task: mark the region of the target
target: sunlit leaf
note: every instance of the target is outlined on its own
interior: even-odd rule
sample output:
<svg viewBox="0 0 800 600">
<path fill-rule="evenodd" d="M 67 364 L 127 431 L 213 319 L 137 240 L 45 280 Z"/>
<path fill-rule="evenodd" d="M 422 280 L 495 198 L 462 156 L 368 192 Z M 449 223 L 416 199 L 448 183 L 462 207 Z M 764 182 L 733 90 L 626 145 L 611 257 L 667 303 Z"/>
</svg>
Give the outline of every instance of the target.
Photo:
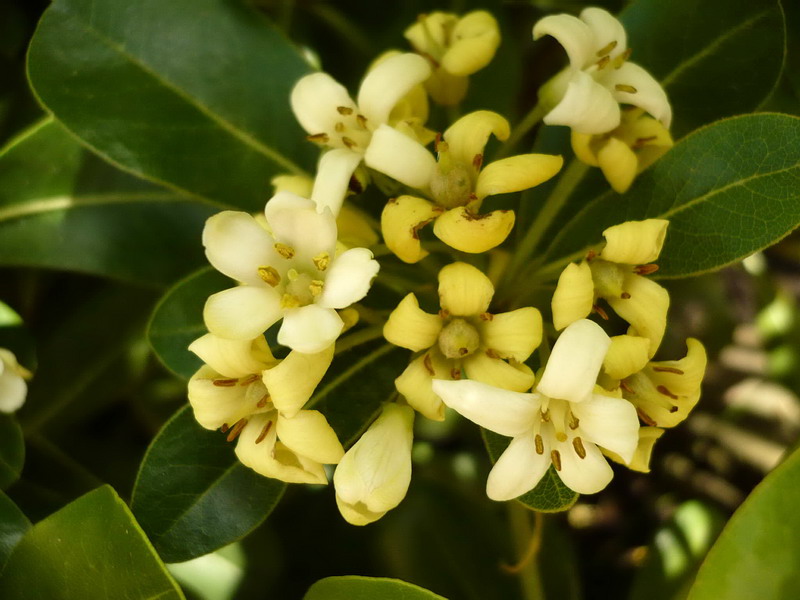
<svg viewBox="0 0 800 600">
<path fill-rule="evenodd" d="M 313 584 L 304 597 L 304 600 L 375 600 L 379 598 L 383 600 L 442 600 L 443 597 L 415 585 L 394 579 L 382 578 L 373 578 L 357 576 L 343 576 L 339 577 L 328 577 Z"/>
</svg>

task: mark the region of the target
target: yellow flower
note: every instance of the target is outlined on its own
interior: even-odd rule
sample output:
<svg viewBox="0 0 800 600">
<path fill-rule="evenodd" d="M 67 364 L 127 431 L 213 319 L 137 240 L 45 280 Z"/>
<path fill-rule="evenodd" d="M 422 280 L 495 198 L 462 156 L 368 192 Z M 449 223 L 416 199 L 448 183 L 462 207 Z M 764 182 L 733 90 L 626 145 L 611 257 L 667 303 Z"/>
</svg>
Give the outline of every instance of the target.
<svg viewBox="0 0 800 600">
<path fill-rule="evenodd" d="M 564 163 L 560 156 L 537 154 L 518 155 L 493 162 L 483 167 L 484 149 L 492 133 L 499 140 L 507 140 L 510 130 L 508 122 L 499 114 L 488 111 L 476 111 L 461 118 L 448 129 L 436 147 L 438 160 L 418 142 L 387 126 L 376 130 L 366 154 L 367 164 L 409 186 L 421 190 L 429 199 L 405 195 L 389 201 L 380 220 L 385 243 L 402 261 L 416 263 L 428 254 L 422 247 L 419 238 L 419 229 L 434 221 L 434 234 L 449 246 L 465 252 L 480 253 L 495 247 L 505 240 L 514 224 L 515 214 L 509 210 L 497 210 L 480 215 L 480 207 L 486 197 L 497 194 L 517 192 L 536 186 L 554 176 Z"/>
<path fill-rule="evenodd" d="M 529 390 L 534 381 L 533 372 L 523 363 L 541 342 L 542 326 L 541 316 L 537 308 L 527 307 L 504 313 L 494 314 L 487 312 L 495 290 L 489 279 L 475 267 L 459 262 L 444 267 L 439 274 L 439 293 L 441 309 L 436 316 L 421 310 L 414 294 L 407 295 L 391 314 L 384 328 L 384 336 L 392 343 L 419 353 L 395 382 L 397 388 L 411 406 L 427 417 L 436 420 L 444 419 L 444 405 L 432 389 L 432 379 L 460 379 L 464 377 L 513 391 Z"/>
<path fill-rule="evenodd" d="M 611 187 L 620 194 L 626 192 L 636 176 L 653 163 L 672 147 L 673 141 L 667 128 L 659 121 L 645 114 L 642 109 L 630 108 L 622 111 L 622 120 L 620 126 L 608 133 L 591 135 L 573 131 L 571 135 L 572 148 L 579 159 L 590 166 L 600 167 Z"/>
<path fill-rule="evenodd" d="M 425 85 L 432 99 L 441 105 L 456 105 L 462 100 L 466 93 L 468 85 L 468 76 L 485 67 L 492 59 L 500 42 L 500 34 L 497 22 L 491 14 L 485 11 L 480 10 L 471 12 L 460 18 L 455 14 L 436 11 L 426 15 L 420 15 L 418 22 L 407 29 L 404 34 L 416 51 L 428 59 L 434 68 Z"/>
<path fill-rule="evenodd" d="M 0 348 L 0 413 L 11 413 L 16 411 L 23 405 L 27 395 L 27 384 L 25 380 L 32 378 L 32 374 L 18 363 L 15 355 L 10 351 L 4 348 Z"/>
</svg>

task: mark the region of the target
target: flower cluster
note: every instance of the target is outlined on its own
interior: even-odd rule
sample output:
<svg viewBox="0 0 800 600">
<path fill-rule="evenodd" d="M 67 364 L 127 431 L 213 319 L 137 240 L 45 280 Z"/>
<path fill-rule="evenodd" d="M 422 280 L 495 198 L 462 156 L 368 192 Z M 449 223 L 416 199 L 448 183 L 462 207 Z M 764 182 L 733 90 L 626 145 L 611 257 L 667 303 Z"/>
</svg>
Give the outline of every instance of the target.
<svg viewBox="0 0 800 600">
<path fill-rule="evenodd" d="M 325 72 L 312 73 L 297 82 L 289 99 L 298 121 L 321 151 L 316 177 L 280 176 L 261 216 L 227 210 L 208 219 L 202 238 L 209 262 L 238 285 L 208 297 L 203 315 L 208 332 L 188 348 L 205 363 L 189 381 L 189 398 L 200 426 L 224 431 L 242 463 L 265 476 L 289 482 L 325 484 L 332 464 L 336 503 L 347 522 L 365 526 L 401 503 L 411 481 L 414 414 L 439 422 L 447 417 L 446 407 L 511 440 L 489 475 L 486 492 L 494 500 L 510 500 L 534 488 L 551 466 L 566 486 L 584 495 L 602 490 L 614 476 L 607 459 L 647 472 L 652 447 L 665 428 L 678 424 L 698 401 L 706 358 L 701 342 L 690 338 L 686 357 L 672 361 L 653 361 L 665 333 L 670 296 L 649 275 L 656 271 L 669 223 L 658 219 L 622 223 L 604 231 L 605 244 L 563 270 L 553 291 L 549 323 L 538 308 L 517 300 L 528 296 L 501 292 L 534 284 L 545 290 L 550 281 L 517 279 L 500 247 L 515 226 L 515 212 L 492 200 L 492 210 L 482 209 L 489 197 L 529 190 L 559 174 L 563 157 L 528 153 L 487 159 L 490 144 L 515 139 L 509 122 L 500 114 L 482 109 L 452 120 L 440 135 L 428 129 L 429 101 L 454 107 L 466 96 L 469 76 L 490 64 L 501 41 L 496 20 L 484 10 L 462 16 L 441 12 L 424 15 L 404 33 L 415 52 L 388 51 L 370 66 L 355 97 Z M 576 159 L 600 168 L 615 191 L 625 192 L 638 174 L 670 148 L 671 107 L 661 86 L 641 67 L 631 62 L 622 25 L 605 10 L 589 7 L 578 18 L 567 15 L 546 16 L 533 27 L 533 37 L 552 36 L 566 49 L 570 64 L 539 91 L 545 125 L 569 125 Z M 329 372 L 341 335 L 356 325 L 362 314 L 390 343 L 413 352 L 406 367 L 397 369 L 394 394 L 348 450 L 311 397 Z M 361 307 L 380 269 L 373 250 L 396 268 L 423 262 L 421 273 L 438 273 L 438 307 L 430 297 L 431 284 L 411 289 L 385 275 L 386 288 L 404 296 L 392 311 Z M 383 206 L 359 210 L 345 200 L 374 181 L 380 189 L 394 190 Z M 627 332 L 612 336 L 589 316 L 609 317 L 603 303 L 628 325 Z M 345 336 L 348 347 L 358 344 L 359 330 Z"/>
</svg>

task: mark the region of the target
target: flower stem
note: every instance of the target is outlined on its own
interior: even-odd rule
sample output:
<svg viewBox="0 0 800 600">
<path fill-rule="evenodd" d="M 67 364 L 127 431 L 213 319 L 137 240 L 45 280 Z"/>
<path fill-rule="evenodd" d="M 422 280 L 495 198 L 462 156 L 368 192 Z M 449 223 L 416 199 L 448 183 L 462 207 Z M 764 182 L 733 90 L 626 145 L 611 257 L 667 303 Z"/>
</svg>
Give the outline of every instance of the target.
<svg viewBox="0 0 800 600">
<path fill-rule="evenodd" d="M 529 131 L 541 121 L 546 112 L 541 104 L 537 103 L 533 107 L 516 127 L 514 127 L 509 137 L 500 149 L 495 159 L 502 158 L 509 155 Z"/>
<path fill-rule="evenodd" d="M 531 530 L 530 516 L 532 512 L 517 502 L 513 501 L 507 503 L 510 527 L 515 550 L 521 557 L 515 565 L 504 565 L 503 569 L 508 573 L 518 576 L 524 600 L 544 600 L 545 597 L 538 565 L 538 553 L 541 546 L 543 523 L 543 513 L 534 512 L 535 521 Z"/>
</svg>

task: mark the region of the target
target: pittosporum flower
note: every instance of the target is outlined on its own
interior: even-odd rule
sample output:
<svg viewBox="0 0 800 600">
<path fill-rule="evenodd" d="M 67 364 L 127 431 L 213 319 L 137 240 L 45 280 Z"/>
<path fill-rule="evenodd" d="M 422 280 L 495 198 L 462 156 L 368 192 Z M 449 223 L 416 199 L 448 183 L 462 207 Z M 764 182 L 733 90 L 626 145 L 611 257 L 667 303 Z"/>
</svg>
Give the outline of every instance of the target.
<svg viewBox="0 0 800 600">
<path fill-rule="evenodd" d="M 432 73 L 425 83 L 425 87 L 434 101 L 442 105 L 457 105 L 465 97 L 468 86 L 468 77 L 486 66 L 491 61 L 500 42 L 500 32 L 496 21 L 490 13 L 480 10 L 471 12 L 461 17 L 454 14 L 437 11 L 419 17 L 417 22 L 406 30 L 404 34 L 416 51 L 430 61 L 432 68 Z"/>
<path fill-rule="evenodd" d="M 411 479 L 411 451 L 413 439 L 414 411 L 409 407 L 392 403 L 385 405 L 381 414 L 354 445 L 346 453 L 339 463 L 333 477 L 338 508 L 345 519 L 353 525 L 365 525 L 377 520 L 400 503 L 405 496 Z"/>
<path fill-rule="evenodd" d="M 494 291 L 491 281 L 475 267 L 464 263 L 452 263 L 439 272 L 439 293 L 441 309 L 436 315 L 421 311 L 415 294 L 408 294 L 390 315 L 384 328 L 384 337 L 394 344 L 420 353 L 395 381 L 396 387 L 412 407 L 433 420 L 443 420 L 444 406 L 432 387 L 433 379 L 459 379 L 464 377 L 506 389 L 521 391 L 528 390 L 535 380 L 532 370 L 523 363 L 540 343 L 542 334 L 542 318 L 537 308 L 527 307 L 504 313 L 492 314 L 488 310 Z"/>
<path fill-rule="evenodd" d="M 601 449 L 613 452 L 627 464 L 633 459 L 639 442 L 639 421 L 633 404 L 595 385 L 610 339 L 597 324 L 585 319 L 570 324 L 556 341 L 541 378 L 532 393 L 512 392 L 478 382 L 435 380 L 432 388 L 448 406 L 484 428 L 513 438 L 492 469 L 487 482 L 487 495 L 494 500 L 507 500 L 518 497 L 536 486 L 551 464 L 567 487 L 581 494 L 595 493 L 606 487 L 614 473 L 603 456 Z"/>
<path fill-rule="evenodd" d="M 336 216 L 346 193 L 353 173 L 371 144 L 374 131 L 380 127 L 400 126 L 403 119 L 392 119 L 392 113 L 398 103 L 429 76 L 430 68 L 426 60 L 413 53 L 391 55 L 380 61 L 367 73 L 360 87 L 357 102 L 353 101 L 345 88 L 326 73 L 319 72 L 308 75 L 298 81 L 291 93 L 291 107 L 299 123 L 309 134 L 309 139 L 322 146 L 333 149 L 322 156 L 319 166 L 311 198 L 318 204 L 320 210 L 327 206 Z M 415 120 L 404 127 L 402 135 L 411 135 L 419 124 Z M 397 160 L 404 160 L 402 149 L 398 149 Z"/>
<path fill-rule="evenodd" d="M 484 252 L 502 243 L 511 231 L 515 217 L 513 211 L 501 209 L 480 215 L 481 204 L 487 196 L 525 190 L 548 180 L 560 170 L 564 160 L 559 156 L 536 154 L 519 155 L 498 160 L 483 167 L 484 149 L 491 134 L 501 140 L 507 139 L 510 131 L 508 123 L 500 114 L 488 111 L 476 111 L 458 119 L 444 134 L 442 141 L 437 143 L 438 162 L 430 152 L 417 142 L 388 126 L 381 126 L 375 133 L 367 153 L 367 162 L 374 168 L 411 187 L 421 190 L 429 199 L 406 195 L 390 200 L 382 213 L 381 226 L 386 244 L 403 261 L 411 263 L 419 261 L 428 254 L 420 245 L 419 230 L 434 221 L 434 234 L 446 244 L 459 250 L 472 253 Z"/>
<path fill-rule="evenodd" d="M 667 128 L 659 121 L 645 114 L 643 110 L 632 107 L 622 111 L 622 122 L 617 128 L 605 134 L 590 135 L 573 131 L 571 135 L 572 148 L 578 158 L 583 162 L 591 166 L 599 167 L 612 188 L 619 193 L 627 192 L 636 176 L 662 156 L 673 146 L 673 140 Z"/>
<path fill-rule="evenodd" d="M 644 276 L 657 270 L 657 265 L 653 264 L 660 254 L 669 222 L 662 219 L 650 219 L 643 221 L 631 221 L 608 228 L 602 233 L 606 240 L 606 245 L 599 254 L 590 253 L 586 260 L 578 264 L 573 263 L 567 266 L 560 276 L 552 301 L 553 322 L 557 330 L 587 316 L 594 310 L 603 315 L 603 309 L 597 305 L 597 298 L 605 299 L 618 316 L 631 324 L 628 334 L 649 339 L 648 358 L 654 355 L 663 337 L 669 303 L 669 295 L 663 287 Z"/>
<path fill-rule="evenodd" d="M 30 379 L 32 374 L 18 363 L 15 355 L 10 351 L 4 348 L 0 348 L 0 413 L 12 413 L 18 410 L 24 403 L 27 393 L 27 386 L 26 379 Z"/>
<path fill-rule="evenodd" d="M 646 70 L 628 60 L 631 51 L 627 47 L 627 37 L 622 24 L 608 12 L 599 8 L 590 7 L 583 10 L 579 18 L 566 14 L 553 15 L 542 18 L 533 26 L 534 41 L 546 35 L 554 37 L 564 48 L 571 64 L 540 88 L 540 101 L 553 108 L 544 117 L 544 123 L 551 125 L 565 125 L 580 133 L 597 134 L 609 132 L 620 125 L 620 103 L 634 105 L 648 112 L 668 129 L 671 121 L 671 108 L 663 88 Z"/>
<path fill-rule="evenodd" d="M 230 442 L 238 437 L 236 453 L 242 463 L 262 475 L 292 483 L 328 483 L 322 464 L 337 464 L 345 452 L 334 432 L 321 412 L 302 409 L 330 365 L 333 355 L 333 345 L 316 354 L 302 354 L 293 350 L 285 359 L 278 360 L 273 357 L 263 336 L 250 340 L 228 340 L 207 333 L 188 347 L 206 363 L 189 380 L 188 395 L 196 420 L 205 429 L 222 429 Z"/>
<path fill-rule="evenodd" d="M 336 254 L 337 230 L 335 220 L 329 208 L 318 213 L 314 202 L 287 192 L 280 192 L 267 203 L 264 213 L 269 231 L 258 224 L 255 218 L 244 212 L 224 211 L 208 219 L 202 236 L 208 261 L 222 273 L 244 284 L 212 295 L 204 307 L 204 320 L 210 332 L 223 338 L 245 340 L 257 337 L 282 318 L 277 342 L 294 350 L 310 354 L 322 351 L 334 342 L 343 329 L 343 322 L 335 310 L 348 307 L 365 296 L 380 267 L 369 249 L 355 247 Z"/>
</svg>

